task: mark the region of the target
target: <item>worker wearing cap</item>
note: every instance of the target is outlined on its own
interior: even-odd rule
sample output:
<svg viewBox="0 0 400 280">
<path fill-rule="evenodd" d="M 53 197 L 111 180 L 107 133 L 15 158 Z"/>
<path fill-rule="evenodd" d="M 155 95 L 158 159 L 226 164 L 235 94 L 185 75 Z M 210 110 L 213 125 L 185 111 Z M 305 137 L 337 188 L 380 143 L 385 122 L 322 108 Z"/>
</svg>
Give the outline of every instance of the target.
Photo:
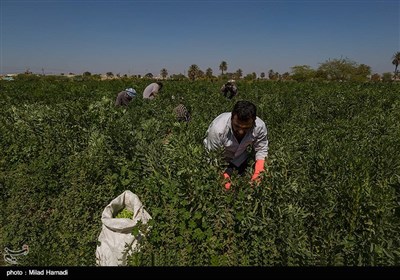
<svg viewBox="0 0 400 280">
<path fill-rule="evenodd" d="M 235 96 L 237 95 L 238 91 L 237 87 L 235 83 L 235 80 L 230 80 L 222 86 L 220 90 L 226 98 L 231 99 Z"/>
<path fill-rule="evenodd" d="M 116 99 L 115 106 L 127 106 L 132 100 L 136 95 L 136 91 L 132 88 L 128 88 L 123 91 L 119 92 Z"/>
</svg>

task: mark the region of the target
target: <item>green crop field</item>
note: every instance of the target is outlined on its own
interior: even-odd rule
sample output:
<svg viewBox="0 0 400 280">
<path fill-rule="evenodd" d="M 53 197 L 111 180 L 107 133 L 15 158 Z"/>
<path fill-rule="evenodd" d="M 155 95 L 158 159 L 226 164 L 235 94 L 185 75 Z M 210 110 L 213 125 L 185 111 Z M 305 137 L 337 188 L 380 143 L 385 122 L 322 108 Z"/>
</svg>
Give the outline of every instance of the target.
<svg viewBox="0 0 400 280">
<path fill-rule="evenodd" d="M 232 100 L 225 99 L 218 91 L 223 81 L 166 81 L 159 97 L 153 100 L 143 100 L 139 94 L 126 108 L 116 108 L 114 104 L 117 92 L 132 86 L 140 94 L 150 80 L 75 81 L 42 78 L 22 81 L 0 81 L 0 252 L 4 247 L 19 249 L 24 244 L 29 244 L 29 254 L 18 257 L 18 265 L 63 266 L 94 266 L 97 239 L 101 230 L 101 214 L 106 205 L 126 189 L 138 195 L 146 210 L 152 217 L 151 230 L 142 243 L 140 252 L 129 257 L 130 266 L 346 266 L 399 266 L 400 260 L 400 83 L 310 83 L 255 81 L 238 81 L 239 95 Z M 207 155 L 202 142 L 209 124 L 218 114 L 231 110 L 236 100 L 250 100 L 257 105 L 259 117 L 267 123 L 270 144 L 267 172 L 259 186 L 252 188 L 250 184 L 251 168 L 244 177 L 234 177 L 232 191 L 224 191 L 221 178 L 221 161 L 218 154 Z M 184 103 L 192 110 L 192 120 L 188 123 L 177 122 L 173 113 L 177 100 L 171 97 L 184 97 Z"/>
</svg>

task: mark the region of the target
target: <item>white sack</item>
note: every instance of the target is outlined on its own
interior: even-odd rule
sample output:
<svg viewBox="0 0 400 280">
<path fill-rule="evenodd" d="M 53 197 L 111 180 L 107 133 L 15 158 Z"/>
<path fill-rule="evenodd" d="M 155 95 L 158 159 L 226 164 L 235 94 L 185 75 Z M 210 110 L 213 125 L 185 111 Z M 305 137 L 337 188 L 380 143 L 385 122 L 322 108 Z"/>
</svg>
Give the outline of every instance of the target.
<svg viewBox="0 0 400 280">
<path fill-rule="evenodd" d="M 147 213 L 137 195 L 128 190 L 127 190 L 110 202 L 105 208 L 102 214 L 102 230 L 98 238 L 99 243 L 96 250 L 96 264 L 99 266 L 126 266 L 127 262 L 127 257 L 135 250 L 138 245 L 138 241 L 132 234 L 133 227 L 140 221 L 145 225 L 152 217 Z M 133 212 L 133 219 L 123 218 L 112 218 L 115 216 L 124 208 Z M 140 240 L 140 232 L 138 238 Z"/>
</svg>

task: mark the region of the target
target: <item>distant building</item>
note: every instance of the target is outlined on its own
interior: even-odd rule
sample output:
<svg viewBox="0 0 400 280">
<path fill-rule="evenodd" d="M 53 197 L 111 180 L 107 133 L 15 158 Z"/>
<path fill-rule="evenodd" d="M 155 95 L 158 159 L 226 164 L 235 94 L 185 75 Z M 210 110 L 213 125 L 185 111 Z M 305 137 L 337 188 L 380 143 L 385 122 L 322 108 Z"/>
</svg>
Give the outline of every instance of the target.
<svg viewBox="0 0 400 280">
<path fill-rule="evenodd" d="M 14 76 L 16 75 L 12 74 L 7 74 L 1 78 L 3 79 L 1 80 L 13 81 L 14 79 L 13 75 Z"/>
</svg>

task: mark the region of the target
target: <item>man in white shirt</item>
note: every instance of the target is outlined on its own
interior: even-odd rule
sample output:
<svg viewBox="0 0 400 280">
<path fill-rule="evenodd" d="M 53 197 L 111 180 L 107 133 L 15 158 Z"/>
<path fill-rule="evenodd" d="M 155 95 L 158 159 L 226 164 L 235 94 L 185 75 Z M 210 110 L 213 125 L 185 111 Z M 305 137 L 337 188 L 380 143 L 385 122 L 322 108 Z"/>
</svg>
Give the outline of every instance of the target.
<svg viewBox="0 0 400 280">
<path fill-rule="evenodd" d="M 227 162 L 228 166 L 223 175 L 226 180 L 225 188 L 230 189 L 231 185 L 230 178 L 234 170 L 237 170 L 240 175 L 243 174 L 247 166 L 248 155 L 247 147 L 252 146 L 255 151 L 255 168 L 251 180 L 258 182 L 260 173 L 264 171 L 264 166 L 265 160 L 268 155 L 268 147 L 267 128 L 265 123 L 260 118 L 256 116 L 256 106 L 252 103 L 248 101 L 238 101 L 231 112 L 223 113 L 216 117 L 210 125 L 207 131 L 207 136 L 204 140 L 205 148 L 210 151 L 220 148 L 224 148 L 224 158 Z"/>
<path fill-rule="evenodd" d="M 154 99 L 161 90 L 163 86 L 163 83 L 159 82 L 155 82 L 150 84 L 144 89 L 143 94 L 143 98 L 146 99 Z"/>
</svg>

